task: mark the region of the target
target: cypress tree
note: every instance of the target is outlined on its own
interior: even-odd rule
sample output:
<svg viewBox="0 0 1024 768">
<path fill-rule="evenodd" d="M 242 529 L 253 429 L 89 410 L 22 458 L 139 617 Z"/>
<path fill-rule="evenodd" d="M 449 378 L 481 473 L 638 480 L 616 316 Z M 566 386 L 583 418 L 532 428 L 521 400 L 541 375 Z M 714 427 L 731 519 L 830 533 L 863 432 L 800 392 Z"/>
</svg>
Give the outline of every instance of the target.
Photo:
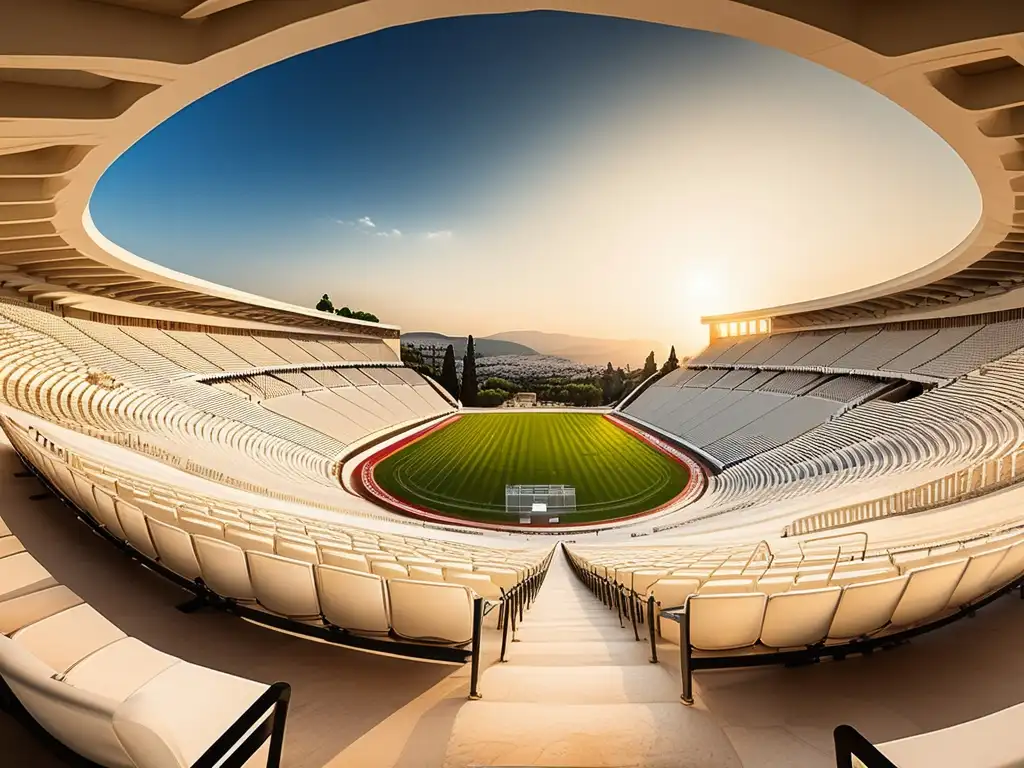
<svg viewBox="0 0 1024 768">
<path fill-rule="evenodd" d="M 613 399 L 614 380 L 615 372 L 611 362 L 608 361 L 606 369 L 601 378 L 603 403 L 607 404 L 611 403 Z"/>
<path fill-rule="evenodd" d="M 675 370 L 679 367 L 679 362 L 673 345 L 670 350 L 669 356 L 662 368 L 661 372 L 663 375 Z"/>
<path fill-rule="evenodd" d="M 460 399 L 463 405 L 472 407 L 476 405 L 478 389 L 475 364 L 475 356 L 474 341 L 471 334 L 468 338 L 467 350 L 464 359 L 461 393 Z"/>
<path fill-rule="evenodd" d="M 645 379 L 656 373 L 658 369 L 656 364 L 653 349 L 646 358 L 643 370 L 643 379 Z"/>
<path fill-rule="evenodd" d="M 453 398 L 458 399 L 459 395 L 459 386 L 453 345 L 449 344 L 445 352 L 440 375 L 440 382 L 442 386 Z"/>
</svg>

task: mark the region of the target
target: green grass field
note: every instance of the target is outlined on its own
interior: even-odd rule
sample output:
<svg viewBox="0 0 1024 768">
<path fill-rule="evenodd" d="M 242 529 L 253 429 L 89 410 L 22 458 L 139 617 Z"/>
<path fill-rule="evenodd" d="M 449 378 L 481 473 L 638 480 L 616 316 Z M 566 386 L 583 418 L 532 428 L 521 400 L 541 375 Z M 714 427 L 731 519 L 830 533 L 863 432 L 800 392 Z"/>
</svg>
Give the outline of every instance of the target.
<svg viewBox="0 0 1024 768">
<path fill-rule="evenodd" d="M 466 414 L 452 424 L 413 443 L 381 461 L 374 469 L 374 478 L 382 488 L 398 498 L 427 509 L 462 518 L 492 522 L 510 522 L 505 510 L 505 484 L 565 484 L 576 488 L 577 512 L 571 517 L 561 516 L 562 523 L 591 522 L 618 518 L 650 510 L 670 501 L 684 489 L 688 480 L 688 469 L 596 414 L 556 413 L 548 414 Z"/>
</svg>

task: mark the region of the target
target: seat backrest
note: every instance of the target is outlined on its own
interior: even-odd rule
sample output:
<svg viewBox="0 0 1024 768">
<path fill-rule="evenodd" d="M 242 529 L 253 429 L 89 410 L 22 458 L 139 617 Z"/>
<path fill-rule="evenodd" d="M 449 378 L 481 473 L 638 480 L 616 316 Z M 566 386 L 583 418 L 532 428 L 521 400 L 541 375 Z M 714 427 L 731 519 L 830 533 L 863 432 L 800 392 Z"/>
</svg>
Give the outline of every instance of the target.
<svg viewBox="0 0 1024 768">
<path fill-rule="evenodd" d="M 56 581 L 42 565 L 26 551 L 22 551 L 0 558 L 0 600 L 8 600 L 52 586 L 56 585 Z"/>
<path fill-rule="evenodd" d="M 893 626 L 908 626 L 926 620 L 943 610 L 948 603 L 968 564 L 967 557 L 963 559 L 923 566 L 909 570 L 907 586 L 890 620 Z"/>
<path fill-rule="evenodd" d="M 254 593 L 262 606 L 274 613 L 301 620 L 319 617 L 320 610 L 312 564 L 294 560 L 267 553 L 248 551 L 246 556 Z"/>
<path fill-rule="evenodd" d="M 396 563 L 397 559 L 395 555 L 387 552 L 377 551 L 379 552 L 365 553 L 366 560 L 369 562 L 385 562 Z"/>
<path fill-rule="evenodd" d="M 949 608 L 958 608 L 981 597 L 986 593 L 994 571 L 1013 546 L 1007 544 L 971 557 L 961 578 L 948 603 Z"/>
<path fill-rule="evenodd" d="M 408 577 L 414 580 L 423 581 L 441 582 L 445 581 L 442 568 L 415 565 L 410 565 L 408 568 Z"/>
<path fill-rule="evenodd" d="M 756 583 L 756 589 L 770 596 L 776 594 L 785 592 L 794 587 L 794 574 L 782 575 L 764 576 L 758 579 Z"/>
<path fill-rule="evenodd" d="M 773 594 L 768 599 L 760 640 L 765 645 L 777 648 L 786 648 L 812 645 L 824 639 L 829 629 L 842 592 L 839 586 L 805 590 L 794 590 Z"/>
<path fill-rule="evenodd" d="M 703 650 L 726 650 L 742 648 L 754 645 L 760 636 L 768 597 L 760 592 L 704 595 L 697 593 L 688 600 L 688 610 L 690 614 L 690 642 L 693 647 Z"/>
<path fill-rule="evenodd" d="M 124 541 L 127 537 L 120 524 L 116 509 L 116 496 L 101 488 L 95 488 L 94 493 L 96 504 L 95 517 L 96 521 L 105 527 L 111 534 Z"/>
<path fill-rule="evenodd" d="M 445 582 L 450 583 L 463 585 L 471 588 L 477 595 L 494 600 L 499 599 L 501 595 L 497 586 L 493 583 L 488 575 L 480 573 L 468 573 L 460 571 L 448 571 L 444 577 Z"/>
<path fill-rule="evenodd" d="M 152 560 L 156 560 L 158 556 L 147 526 L 145 516 L 138 507 L 131 503 L 118 499 L 115 503 L 119 522 L 129 544 L 141 553 Z"/>
<path fill-rule="evenodd" d="M 652 585 L 669 572 L 663 569 L 641 569 L 632 572 L 632 583 L 627 585 L 638 595 L 642 597 L 645 596 Z"/>
<path fill-rule="evenodd" d="M 370 568 L 368 563 L 362 554 L 320 546 L 320 553 L 321 563 L 352 570 L 370 573 Z"/>
<path fill-rule="evenodd" d="M 369 563 L 371 573 L 388 579 L 393 578 L 408 578 L 408 573 L 405 567 L 395 562 L 374 560 Z"/>
<path fill-rule="evenodd" d="M 225 540 L 236 545 L 245 551 L 255 551 L 273 554 L 275 550 L 273 536 L 257 531 L 243 529 L 233 526 L 225 526 L 224 536 Z"/>
<path fill-rule="evenodd" d="M 192 543 L 192 539 L 188 533 L 178 527 L 164 523 L 147 516 L 147 522 L 153 542 L 158 554 L 159 562 L 182 577 L 191 580 L 199 579 L 201 571 Z"/>
<path fill-rule="evenodd" d="M 988 586 L 990 591 L 1000 588 L 1015 581 L 1024 571 L 1024 539 L 1013 544 L 1002 560 L 993 571 Z"/>
<path fill-rule="evenodd" d="M 244 551 L 236 545 L 217 538 L 196 534 L 192 538 L 203 581 L 209 588 L 222 597 L 238 600 L 255 600 Z"/>
<path fill-rule="evenodd" d="M 471 572 L 474 568 L 471 564 L 464 562 L 442 561 L 437 561 L 437 567 L 467 571 Z"/>
<path fill-rule="evenodd" d="M 140 768 L 189 768 L 267 689 L 266 685 L 182 661 L 177 661 L 163 674 L 159 674 L 120 703 L 113 714 L 113 728 L 125 750 Z M 267 765 L 265 743 L 244 765 L 254 768 Z M 229 750 L 229 755 L 241 745 L 239 740 Z M 187 702 L 185 710 L 177 712 L 173 709 L 183 707 L 183 701 Z M 189 703 L 189 695 L 197 697 Z"/>
<path fill-rule="evenodd" d="M 171 505 L 140 497 L 136 497 L 133 503 L 147 516 L 165 523 L 173 524 L 177 524 L 177 511 L 175 507 Z"/>
<path fill-rule="evenodd" d="M 869 568 L 860 570 L 849 570 L 839 573 L 834 574 L 828 584 L 834 586 L 844 586 L 856 583 L 884 579 L 899 575 L 899 570 L 892 568 Z"/>
<path fill-rule="evenodd" d="M 696 593 L 700 586 L 700 579 L 690 578 L 663 577 L 653 584 L 650 589 L 650 593 L 654 595 L 659 609 L 683 606 L 690 595 Z"/>
<path fill-rule="evenodd" d="M 484 567 L 476 566 L 473 572 L 487 575 L 496 586 L 507 591 L 515 587 L 519 580 L 518 572 L 514 569 L 491 566 Z M 410 569 L 410 576 L 413 576 L 411 568 Z"/>
<path fill-rule="evenodd" d="M 904 575 L 881 580 L 859 583 L 843 587 L 843 593 L 828 633 L 829 638 L 848 640 L 873 632 L 884 626 L 890 619 L 906 587 L 908 576 Z"/>
<path fill-rule="evenodd" d="M 378 634 L 387 634 L 390 628 L 384 579 L 377 575 L 325 565 L 317 565 L 315 569 L 319 596 L 324 617 L 333 625 L 354 632 Z"/>
<path fill-rule="evenodd" d="M 224 527 L 223 523 L 217 520 L 202 516 L 195 512 L 189 513 L 179 513 L 178 527 L 190 534 L 196 534 L 223 539 L 224 537 Z"/>
<path fill-rule="evenodd" d="M 72 499 L 78 507 L 96 519 L 94 488 L 88 477 L 72 468 L 70 471 L 73 484 L 74 495 Z"/>
<path fill-rule="evenodd" d="M 0 674 L 18 700 L 38 723 L 57 740 L 87 759 L 112 768 L 134 768 L 134 763 L 123 748 L 113 729 L 113 717 L 117 702 L 87 691 L 81 690 L 54 679 L 55 671 L 18 644 L 16 640 L 0 635 Z"/>
<path fill-rule="evenodd" d="M 281 556 L 313 564 L 320 563 L 318 548 L 312 540 L 302 541 L 286 536 L 277 535 L 275 538 L 275 553 Z"/>
<path fill-rule="evenodd" d="M 468 587 L 455 584 L 418 581 L 406 579 L 389 579 L 387 583 L 392 628 L 399 636 L 413 640 L 454 644 L 463 644 L 471 641 L 473 620 L 473 593 Z"/>
<path fill-rule="evenodd" d="M 729 579 L 712 579 L 704 582 L 699 591 L 699 594 L 706 595 L 724 594 L 747 593 L 755 591 L 756 587 L 756 580 L 751 578 L 733 578 Z"/>
</svg>

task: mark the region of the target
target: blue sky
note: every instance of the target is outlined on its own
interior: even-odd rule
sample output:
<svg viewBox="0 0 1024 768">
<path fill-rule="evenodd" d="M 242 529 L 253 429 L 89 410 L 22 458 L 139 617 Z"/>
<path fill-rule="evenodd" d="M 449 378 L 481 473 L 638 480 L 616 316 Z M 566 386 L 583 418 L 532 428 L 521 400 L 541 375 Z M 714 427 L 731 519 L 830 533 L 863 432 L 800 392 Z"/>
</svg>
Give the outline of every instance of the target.
<svg viewBox="0 0 1024 768">
<path fill-rule="evenodd" d="M 859 84 L 782 52 L 718 35 L 610 18 L 544 12 L 443 20 L 391 29 L 302 55 L 248 75 L 195 103 L 145 136 L 105 173 L 90 204 L 95 223 L 115 243 L 161 264 L 235 287 L 310 306 L 326 290 L 337 303 L 368 310 L 407 329 L 482 334 L 522 328 L 700 345 L 699 314 L 797 300 L 877 282 L 936 258 L 959 241 L 978 219 L 979 197 L 967 170 L 944 142 L 902 110 Z"/>
</svg>

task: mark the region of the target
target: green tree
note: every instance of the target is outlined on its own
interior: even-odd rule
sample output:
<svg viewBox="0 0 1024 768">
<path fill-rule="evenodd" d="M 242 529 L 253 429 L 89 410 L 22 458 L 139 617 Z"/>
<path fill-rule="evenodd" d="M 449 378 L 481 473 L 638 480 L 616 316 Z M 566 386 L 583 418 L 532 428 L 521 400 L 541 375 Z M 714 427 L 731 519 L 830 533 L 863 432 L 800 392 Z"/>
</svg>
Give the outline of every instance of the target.
<svg viewBox="0 0 1024 768">
<path fill-rule="evenodd" d="M 611 362 L 609 361 L 602 375 L 601 380 L 602 394 L 603 402 L 607 404 L 613 402 L 612 390 L 614 383 L 615 372 Z"/>
<path fill-rule="evenodd" d="M 460 398 L 463 405 L 471 407 L 476 405 L 478 390 L 474 342 L 473 336 L 469 335 L 466 352 L 463 363 L 463 371 Z"/>
<path fill-rule="evenodd" d="M 646 358 L 643 370 L 643 378 L 645 379 L 654 374 L 658 371 L 657 363 L 656 365 L 653 349 Z"/>
<path fill-rule="evenodd" d="M 320 300 L 316 305 L 315 309 L 319 311 L 334 312 L 333 304 L 328 294 L 324 293 Z"/>
<path fill-rule="evenodd" d="M 483 383 L 483 389 L 491 389 L 502 390 L 508 393 L 514 393 L 517 389 L 516 385 L 509 380 L 498 377 L 490 377 Z"/>
<path fill-rule="evenodd" d="M 678 368 L 679 366 L 679 362 L 677 358 L 675 349 L 673 344 L 670 350 L 669 356 L 665 363 L 661 369 L 661 374 L 664 375 Z"/>
<path fill-rule="evenodd" d="M 442 386 L 453 398 L 458 399 L 459 395 L 459 384 L 457 372 L 453 345 L 449 344 L 445 352 L 440 377 L 440 382 Z"/>
<path fill-rule="evenodd" d="M 380 322 L 378 317 L 371 313 L 363 311 L 353 311 L 348 306 L 333 310 L 335 314 L 342 317 L 361 320 L 375 323 Z"/>
<path fill-rule="evenodd" d="M 496 407 L 501 405 L 509 398 L 510 394 L 504 390 L 498 389 L 482 389 L 477 393 L 476 400 L 477 407 Z"/>
<path fill-rule="evenodd" d="M 601 377 L 602 402 L 607 405 L 617 402 L 622 396 L 625 388 L 626 374 L 621 368 L 613 369 L 612 364 L 609 362 Z"/>
</svg>

